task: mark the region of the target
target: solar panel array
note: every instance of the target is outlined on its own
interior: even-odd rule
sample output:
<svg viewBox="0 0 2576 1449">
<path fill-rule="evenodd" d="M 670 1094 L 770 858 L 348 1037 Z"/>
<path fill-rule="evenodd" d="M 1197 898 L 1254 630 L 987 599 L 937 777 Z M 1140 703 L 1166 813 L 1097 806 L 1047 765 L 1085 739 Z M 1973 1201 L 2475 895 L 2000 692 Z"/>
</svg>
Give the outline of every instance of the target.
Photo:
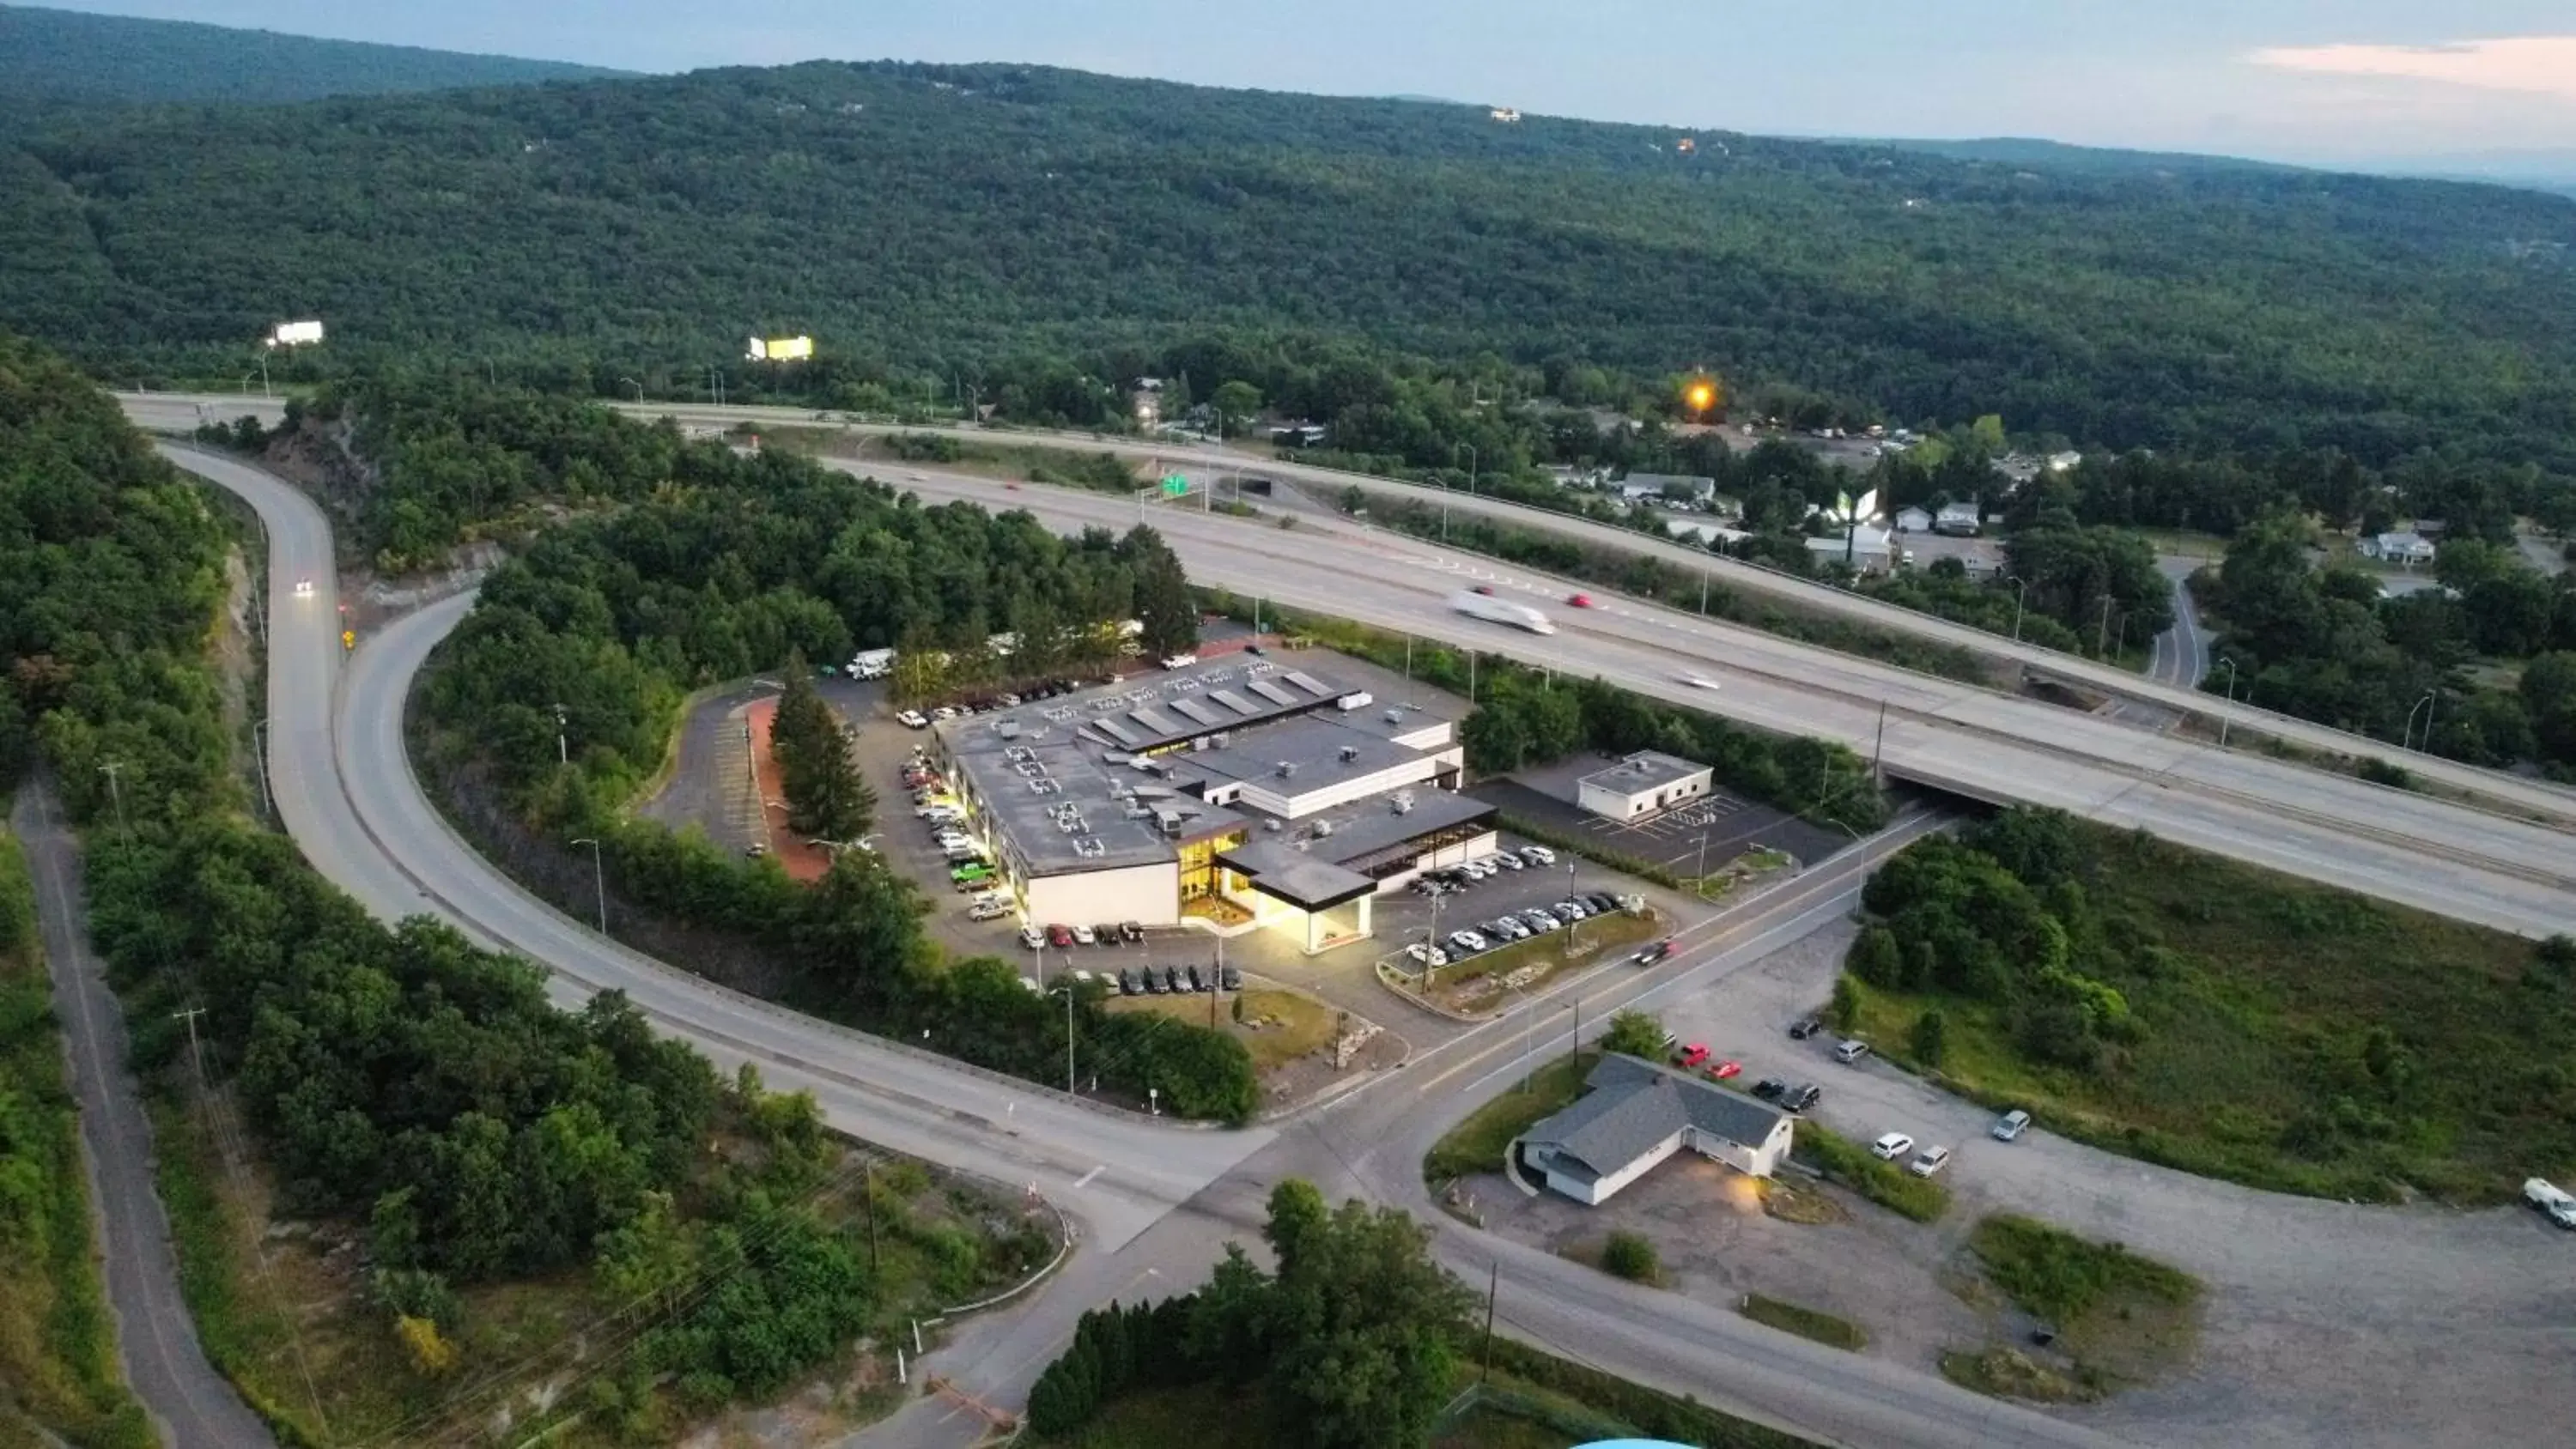
<svg viewBox="0 0 2576 1449">
<path fill-rule="evenodd" d="M 1212 693 L 1209 697 L 1240 715 L 1250 717 L 1267 713 L 1260 707 L 1254 705 L 1232 690 L 1220 690 Z"/>
<path fill-rule="evenodd" d="M 1256 679 L 1246 686 L 1255 693 L 1283 707 L 1294 707 L 1302 703 L 1296 696 L 1272 681 L 1265 679 Z"/>
<path fill-rule="evenodd" d="M 1334 692 L 1329 686 L 1302 671 L 1292 670 L 1285 674 L 1285 678 L 1313 696 L 1320 698 L 1329 696 Z"/>
</svg>

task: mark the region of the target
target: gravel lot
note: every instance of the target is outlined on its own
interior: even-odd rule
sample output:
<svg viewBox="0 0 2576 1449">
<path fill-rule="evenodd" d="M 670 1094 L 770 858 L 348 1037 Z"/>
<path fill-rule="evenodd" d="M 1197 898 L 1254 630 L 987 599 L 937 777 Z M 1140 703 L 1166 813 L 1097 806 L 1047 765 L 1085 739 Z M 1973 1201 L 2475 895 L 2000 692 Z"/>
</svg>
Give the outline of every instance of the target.
<svg viewBox="0 0 2576 1449">
<path fill-rule="evenodd" d="M 1534 1241 L 1634 1225 L 1662 1240 L 1678 1289 L 1720 1301 L 1749 1288 L 1844 1315 L 1871 1329 L 1877 1352 L 1911 1360 L 1976 1329 L 1977 1316 L 1937 1286 L 1969 1228 L 1987 1212 L 2015 1210 L 2183 1267 L 2210 1288 L 2199 1359 L 2188 1375 L 2073 1413 L 2144 1442 L 2221 1445 L 2407 1444 L 2471 1446 L 2563 1442 L 2576 1409 L 2576 1238 L 2513 1206 L 2479 1211 L 2358 1206 L 2264 1193 L 2140 1163 L 2034 1131 L 2010 1146 L 1983 1136 L 1990 1114 L 1930 1089 L 1881 1061 L 1846 1068 L 1830 1062 L 1828 1041 L 1791 1042 L 1784 1025 L 1824 1001 L 1854 927 L 1839 922 L 1664 1011 L 1673 1032 L 1745 1061 L 1746 1075 L 1801 1075 L 1826 1087 L 1816 1118 L 1860 1139 L 1893 1129 L 1958 1149 L 1945 1180 L 1957 1199 L 1943 1222 L 1924 1229 L 1857 1202 L 1850 1228 L 1805 1228 L 1712 1209 L 1726 1194 L 1695 1180 L 1714 1169 L 1663 1167 L 1601 1212 L 1558 1201 L 1528 1208 L 1499 1181 L 1478 1193 L 1497 1226 Z"/>
</svg>

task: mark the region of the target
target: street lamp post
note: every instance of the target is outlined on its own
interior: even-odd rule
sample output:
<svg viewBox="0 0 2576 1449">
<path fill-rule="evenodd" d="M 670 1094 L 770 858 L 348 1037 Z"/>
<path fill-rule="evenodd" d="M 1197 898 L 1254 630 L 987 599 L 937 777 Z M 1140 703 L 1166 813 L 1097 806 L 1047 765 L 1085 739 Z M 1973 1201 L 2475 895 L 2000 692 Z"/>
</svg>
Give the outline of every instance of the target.
<svg viewBox="0 0 2576 1449">
<path fill-rule="evenodd" d="M 264 733 L 269 723 L 264 717 L 254 723 L 254 757 L 257 767 L 262 795 L 264 816 L 274 819 L 275 811 L 265 761 Z"/>
<path fill-rule="evenodd" d="M 2016 583 L 2016 608 L 2012 633 L 2012 639 L 2015 644 L 2019 642 L 2023 619 L 2024 599 L 2026 595 L 2027 581 L 2016 575 L 2007 575 L 2007 581 Z"/>
<path fill-rule="evenodd" d="M 2418 747 L 2419 752 L 2428 752 L 2433 711 L 2430 707 L 2435 705 L 2438 691 L 2429 691 L 2411 707 L 2401 737 L 2401 751 L 2407 749 L 2413 738 L 2413 724 L 2416 711 L 2423 710 L 2426 714 L 2423 744 Z"/>
<path fill-rule="evenodd" d="M 2232 719 L 2232 692 L 2237 670 L 2236 662 L 2232 656 L 2220 661 L 2229 673 L 2225 691 L 2226 707 L 2222 712 L 2222 730 L 2219 744 L 2222 749 L 2226 747 L 2230 723 Z"/>
<path fill-rule="evenodd" d="M 568 765 L 567 707 L 557 702 L 553 707 L 558 726 L 559 764 Z"/>
<path fill-rule="evenodd" d="M 1480 457 L 1474 445 L 1462 442 L 1453 448 L 1453 467 L 1458 450 L 1464 450 L 1468 456 L 1470 477 L 1469 486 L 1471 498 L 1475 495 L 1476 490 L 1475 486 L 1480 464 Z"/>
<path fill-rule="evenodd" d="M 596 838 L 576 838 L 569 843 L 576 846 L 588 845 L 593 852 L 597 906 L 597 928 L 604 937 L 607 933 L 605 906 L 604 865 L 602 861 L 601 842 Z"/>
</svg>

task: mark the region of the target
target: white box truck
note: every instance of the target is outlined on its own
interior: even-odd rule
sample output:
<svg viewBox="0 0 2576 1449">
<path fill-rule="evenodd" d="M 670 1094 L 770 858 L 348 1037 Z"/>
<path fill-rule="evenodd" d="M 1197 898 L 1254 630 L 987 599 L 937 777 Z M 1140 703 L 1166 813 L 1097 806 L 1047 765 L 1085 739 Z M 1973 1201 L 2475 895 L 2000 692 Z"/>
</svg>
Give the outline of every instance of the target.
<svg viewBox="0 0 2576 1449">
<path fill-rule="evenodd" d="M 1451 596 L 1450 606 L 1455 611 L 1473 618 L 1505 624 L 1539 634 L 1552 634 L 1557 631 L 1548 616 L 1535 608 L 1474 591 L 1465 591 Z"/>
<path fill-rule="evenodd" d="M 853 657 L 846 671 L 849 677 L 856 679 L 876 679 L 885 677 L 890 673 L 897 654 L 893 649 L 874 649 L 860 652 Z"/>
</svg>

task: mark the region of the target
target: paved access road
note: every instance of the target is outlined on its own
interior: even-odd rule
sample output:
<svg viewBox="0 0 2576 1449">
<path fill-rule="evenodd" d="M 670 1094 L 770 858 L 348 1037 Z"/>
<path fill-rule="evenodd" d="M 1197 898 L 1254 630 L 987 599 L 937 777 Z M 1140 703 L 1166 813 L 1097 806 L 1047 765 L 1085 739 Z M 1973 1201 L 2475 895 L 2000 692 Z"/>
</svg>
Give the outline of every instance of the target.
<svg viewBox="0 0 2576 1449">
<path fill-rule="evenodd" d="M 137 1085 L 127 1069 L 123 1011 L 88 940 L 79 845 L 48 783 L 39 779 L 21 790 L 10 824 L 24 846 L 36 891 L 38 920 L 70 1064 L 108 1299 L 126 1379 L 155 1421 L 163 1442 L 191 1449 L 270 1449 L 275 1439 L 206 1358 L 180 1290 L 178 1268 L 152 1167 L 152 1131 Z"/>
<path fill-rule="evenodd" d="M 550 992 L 570 1005 L 601 989 L 623 989 L 657 1025 L 698 1045 L 725 1071 L 752 1060 L 775 1089 L 813 1091 L 833 1127 L 890 1149 L 1040 1190 L 1081 1216 L 1094 1240 L 1115 1247 L 1268 1140 L 1266 1132 L 1175 1132 L 807 1018 L 712 985 L 629 950 L 556 912 L 498 873 L 457 836 L 418 790 L 402 740 L 401 713 L 411 679 L 429 650 L 468 609 L 472 596 L 458 596 L 398 621 L 342 660 L 328 526 L 320 510 L 292 486 L 230 458 L 173 446 L 173 461 L 246 499 L 261 515 L 271 538 L 269 733 L 271 786 L 284 824 L 313 866 L 387 922 L 421 913 L 447 920 L 483 945 L 513 951 L 551 968 Z M 299 579 L 313 581 L 310 597 L 293 593 Z"/>
<path fill-rule="evenodd" d="M 2160 734 L 2134 725 L 1833 654 L 1682 612 L 1598 595 L 1600 607 L 1577 610 L 1562 603 L 1573 585 L 1345 522 L 1302 517 L 1297 528 L 1160 507 L 1149 514 L 1195 580 L 1296 607 L 1611 682 L 1778 732 L 1837 737 L 1909 777 L 1982 798 L 2044 804 L 2250 862 L 2529 936 L 2564 930 L 2576 881 L 2576 834 L 2269 758 Z M 1024 508 L 1054 528 L 1125 527 L 1141 514 L 1137 503 L 1105 495 L 909 473 L 901 485 L 928 498 Z M 1450 594 L 1476 582 L 1527 599 L 1552 614 L 1559 632 L 1542 637 L 1466 619 L 1446 607 Z M 1688 676 L 1717 680 L 1714 691 L 1683 682 Z"/>
</svg>

